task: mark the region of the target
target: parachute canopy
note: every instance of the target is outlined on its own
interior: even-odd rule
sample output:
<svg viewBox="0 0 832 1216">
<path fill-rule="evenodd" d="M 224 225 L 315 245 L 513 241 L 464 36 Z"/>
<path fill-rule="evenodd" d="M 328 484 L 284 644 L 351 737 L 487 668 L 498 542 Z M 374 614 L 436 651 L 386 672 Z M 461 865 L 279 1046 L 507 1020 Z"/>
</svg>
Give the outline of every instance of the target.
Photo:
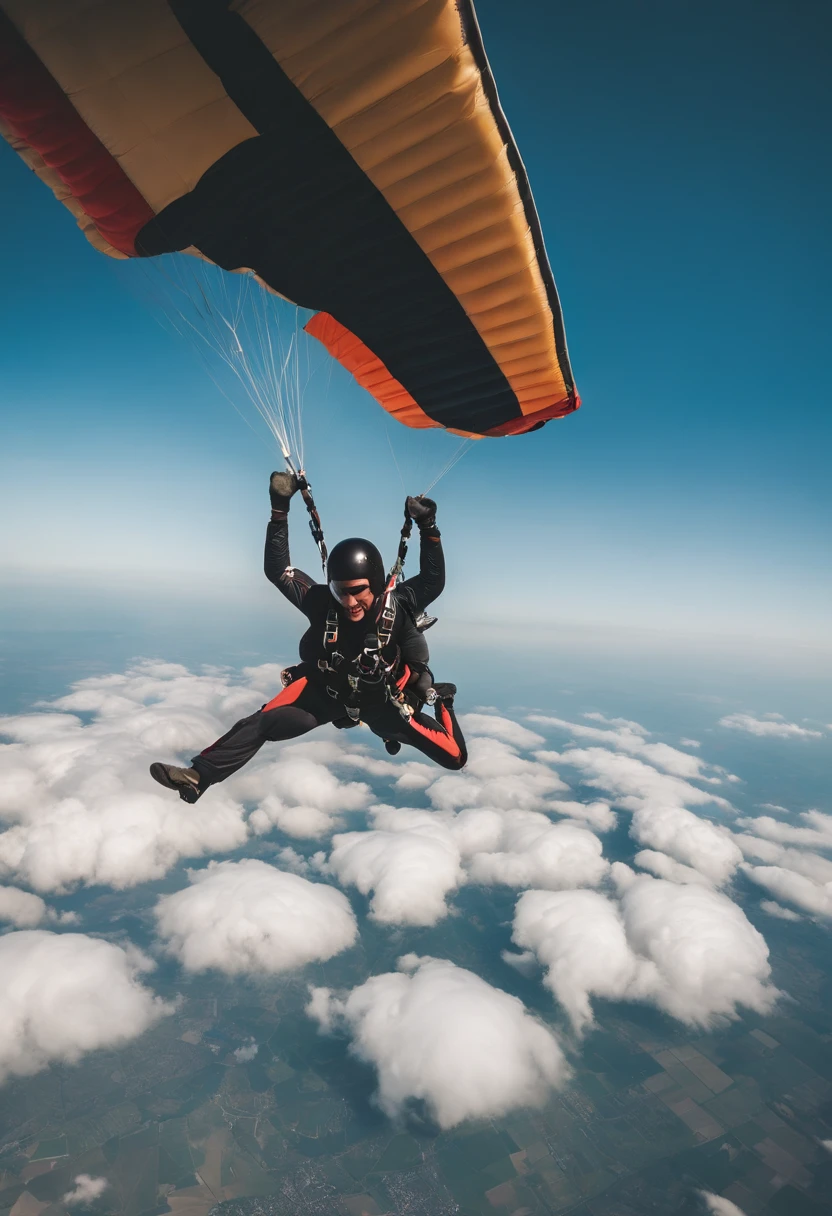
<svg viewBox="0 0 832 1216">
<path fill-rule="evenodd" d="M 315 314 L 305 327 L 396 419 L 412 427 L 441 427 L 472 436 L 518 434 L 578 409 L 558 299 L 525 169 L 498 101 L 471 0 L 124 0 L 0 0 L 0 131 L 73 214 L 93 245 L 114 257 L 147 257 L 184 249 L 229 270 L 249 269 L 271 290 Z"/>
</svg>

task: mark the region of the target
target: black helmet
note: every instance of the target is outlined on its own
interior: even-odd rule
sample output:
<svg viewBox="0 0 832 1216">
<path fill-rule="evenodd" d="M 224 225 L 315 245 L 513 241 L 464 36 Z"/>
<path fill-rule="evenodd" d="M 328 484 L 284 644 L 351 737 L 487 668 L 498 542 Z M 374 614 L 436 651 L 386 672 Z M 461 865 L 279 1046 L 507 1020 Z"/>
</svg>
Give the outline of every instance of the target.
<svg viewBox="0 0 832 1216">
<path fill-rule="evenodd" d="M 329 554 L 327 564 L 327 577 L 330 584 L 357 580 L 366 578 L 373 593 L 376 598 L 383 593 L 386 583 L 386 573 L 381 555 L 376 547 L 367 540 L 359 538 L 349 538 L 337 543 Z"/>
</svg>

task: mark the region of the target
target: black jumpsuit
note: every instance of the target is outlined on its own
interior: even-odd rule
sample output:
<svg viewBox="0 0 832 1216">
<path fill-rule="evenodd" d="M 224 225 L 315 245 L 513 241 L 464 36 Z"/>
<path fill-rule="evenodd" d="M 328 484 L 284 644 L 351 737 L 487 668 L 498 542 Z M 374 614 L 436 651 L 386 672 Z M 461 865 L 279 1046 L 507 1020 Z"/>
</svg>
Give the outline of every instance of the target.
<svg viewBox="0 0 832 1216">
<path fill-rule="evenodd" d="M 299 645 L 301 664 L 294 669 L 295 679 L 256 713 L 241 720 L 191 762 L 200 774 L 202 788 L 226 779 L 251 759 L 265 742 L 293 739 L 325 723 L 347 718 L 348 673 L 355 670 L 351 662 L 359 655 L 374 624 L 366 618 L 351 623 L 325 584 L 316 584 L 308 575 L 290 565 L 287 519 L 277 519 L 268 524 L 264 564 L 266 576 L 311 622 Z M 417 711 L 406 719 L 389 699 L 383 684 L 359 685 L 360 717 L 378 737 L 409 744 L 446 769 L 459 770 L 467 761 L 466 746 L 452 706 L 437 700 L 432 717 Z M 392 678 L 402 690 L 428 661 L 427 642 L 416 628 L 414 618 L 441 594 L 445 581 L 444 556 L 437 528 L 425 527 L 420 533 L 420 571 L 395 589 L 396 613 L 389 640 L 380 653 L 390 663 L 400 656 Z M 324 644 L 328 614 L 337 609 L 338 638 L 333 648 Z M 319 659 L 332 665 L 334 651 L 343 658 L 338 674 L 319 670 Z"/>
</svg>

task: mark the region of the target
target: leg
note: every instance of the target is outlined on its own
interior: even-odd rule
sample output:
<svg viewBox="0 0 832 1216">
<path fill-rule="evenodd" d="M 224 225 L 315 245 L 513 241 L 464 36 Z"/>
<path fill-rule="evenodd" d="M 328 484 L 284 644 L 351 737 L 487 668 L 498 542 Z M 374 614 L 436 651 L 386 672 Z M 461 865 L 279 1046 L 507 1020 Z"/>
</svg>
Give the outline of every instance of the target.
<svg viewBox="0 0 832 1216">
<path fill-rule="evenodd" d="M 177 791 L 183 800 L 192 803 L 211 785 L 225 780 L 251 759 L 265 742 L 295 738 L 332 719 L 340 710 L 337 703 L 328 698 L 324 690 L 309 684 L 305 677 L 293 682 L 258 712 L 239 721 L 225 734 L 193 759 L 191 768 L 185 769 L 158 763 L 151 766 L 151 774 L 159 783 Z"/>
<path fill-rule="evenodd" d="M 325 692 L 302 677 L 291 684 L 256 713 L 239 721 L 228 732 L 193 759 L 192 764 L 200 776 L 201 789 L 226 779 L 250 760 L 266 741 L 281 741 L 295 738 L 331 720 L 339 711 L 338 705 Z"/>
<path fill-rule="evenodd" d="M 418 711 L 405 720 L 391 704 L 365 719 L 373 732 L 385 740 L 392 740 L 408 744 L 444 768 L 457 771 L 463 768 L 467 761 L 467 748 L 453 708 L 453 695 L 451 694 L 437 700 L 434 706 L 435 719 Z"/>
</svg>

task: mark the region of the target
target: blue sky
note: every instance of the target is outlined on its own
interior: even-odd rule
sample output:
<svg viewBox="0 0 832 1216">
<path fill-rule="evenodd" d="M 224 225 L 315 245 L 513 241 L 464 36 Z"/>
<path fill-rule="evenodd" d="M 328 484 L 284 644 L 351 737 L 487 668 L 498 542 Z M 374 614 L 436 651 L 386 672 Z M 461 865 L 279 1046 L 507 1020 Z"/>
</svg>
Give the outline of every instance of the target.
<svg viewBox="0 0 832 1216">
<path fill-rule="evenodd" d="M 829 229 L 829 75 L 824 58 L 831 20 L 821 3 L 616 3 L 594 0 L 579 5 L 481 0 L 477 7 L 502 102 L 527 164 L 563 304 L 573 366 L 585 406 L 577 415 L 528 437 L 480 443 L 436 490 L 452 574 L 442 613 L 446 637 L 481 638 L 507 653 L 533 629 L 546 640 L 562 632 L 586 647 L 649 645 L 678 653 L 712 642 L 716 657 L 751 639 L 789 655 L 800 645 L 807 666 L 828 661 L 830 592 Z M 276 608 L 260 570 L 266 482 L 276 456 L 242 424 L 187 349 L 162 329 L 130 279 L 135 267 L 114 266 L 87 246 L 67 213 L 4 145 L 0 150 L 0 193 L 2 481 L 3 516 L 14 520 L 0 538 L 0 559 L 15 587 L 9 623 L 53 623 L 96 605 L 96 628 L 128 603 L 163 621 L 172 595 L 192 613 L 271 613 Z M 337 369 L 308 411 L 308 463 L 328 532 L 369 533 L 392 557 L 402 495 L 382 412 Z M 415 482 L 430 459 L 438 465 L 456 444 L 443 436 L 414 437 L 389 424 L 401 468 Z M 315 553 L 298 518 L 295 560 L 314 572 Z"/>
</svg>

